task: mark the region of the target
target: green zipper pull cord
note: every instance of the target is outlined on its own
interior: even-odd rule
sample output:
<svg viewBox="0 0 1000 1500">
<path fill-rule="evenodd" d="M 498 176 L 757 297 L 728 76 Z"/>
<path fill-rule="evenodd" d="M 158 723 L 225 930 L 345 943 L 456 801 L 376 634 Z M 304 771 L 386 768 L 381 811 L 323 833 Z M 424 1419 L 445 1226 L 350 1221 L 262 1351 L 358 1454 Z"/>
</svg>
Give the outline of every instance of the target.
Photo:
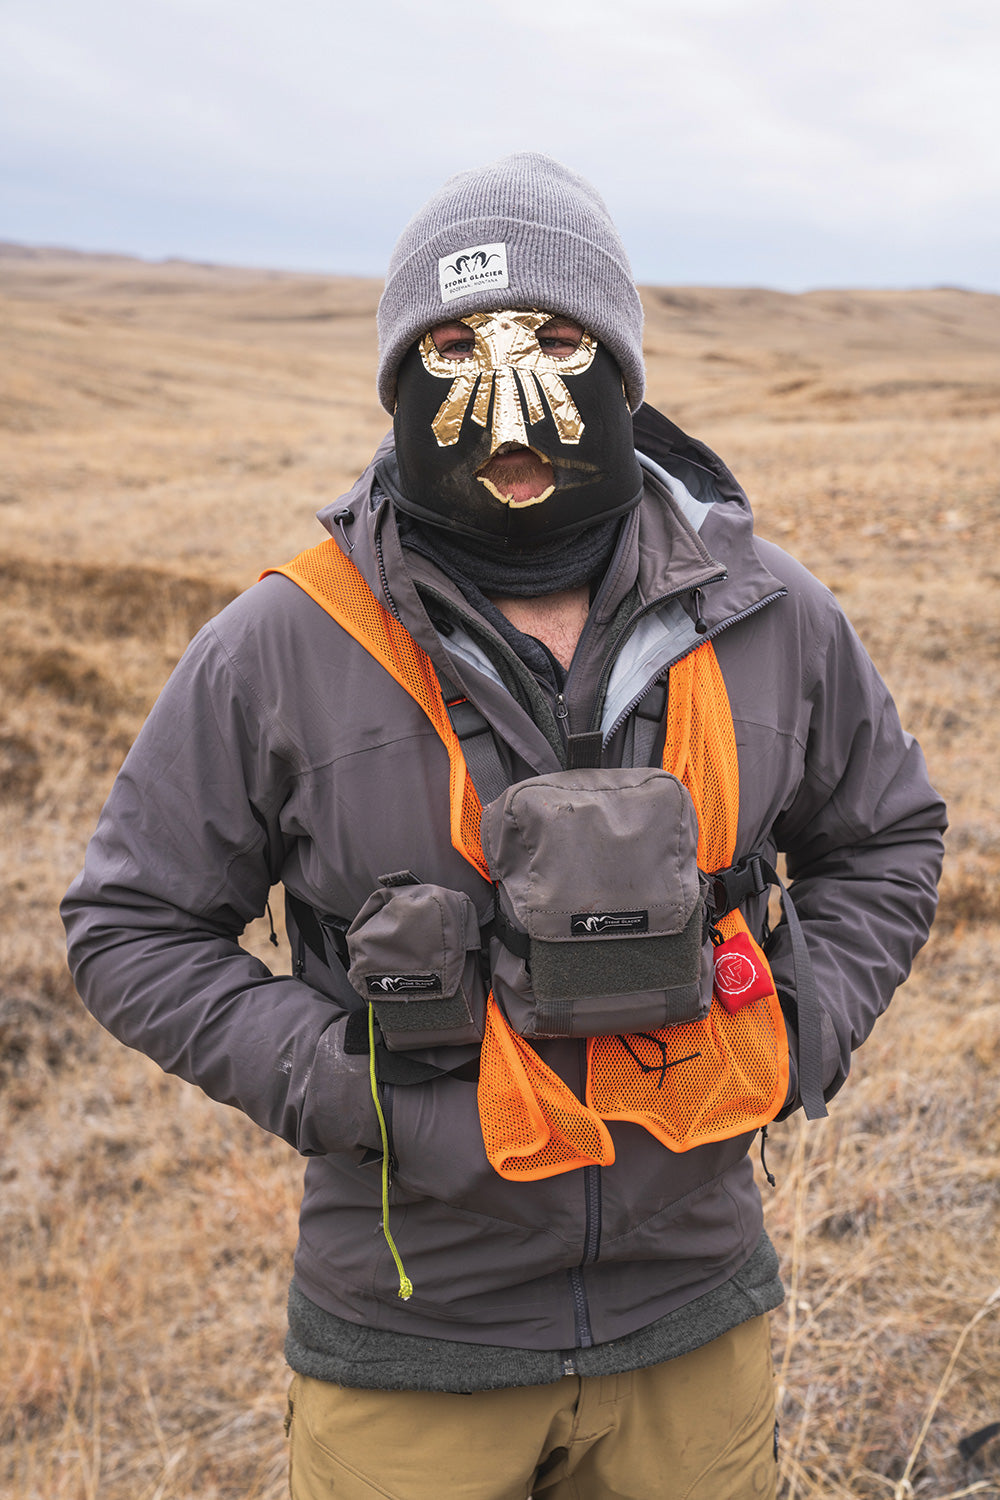
<svg viewBox="0 0 1000 1500">
<path fill-rule="evenodd" d="M 374 1005 L 369 1001 L 368 1029 L 369 1033 L 369 1071 L 372 1096 L 380 1130 L 383 1155 L 382 1160 L 382 1223 L 383 1233 L 399 1274 L 399 1287 L 397 1295 L 405 1301 L 412 1296 L 413 1286 L 405 1271 L 388 1225 L 389 1209 L 389 1149 L 387 1129 L 378 1094 L 375 1062 Z"/>
</svg>

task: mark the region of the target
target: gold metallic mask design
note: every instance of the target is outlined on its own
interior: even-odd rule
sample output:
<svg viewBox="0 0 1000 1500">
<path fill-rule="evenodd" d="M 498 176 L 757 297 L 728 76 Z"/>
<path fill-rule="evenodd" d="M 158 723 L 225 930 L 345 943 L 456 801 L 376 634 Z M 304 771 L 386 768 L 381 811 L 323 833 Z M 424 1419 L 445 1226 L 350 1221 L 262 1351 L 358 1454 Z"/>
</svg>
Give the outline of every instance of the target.
<svg viewBox="0 0 1000 1500">
<path fill-rule="evenodd" d="M 456 444 L 473 392 L 472 420 L 485 429 L 492 395 L 493 399 L 491 454 L 506 442 L 530 447 L 518 390 L 523 393 L 529 425 L 543 419 L 546 401 L 562 444 L 579 444 L 585 425 L 562 376 L 583 373 L 592 364 L 598 345 L 585 331 L 578 348 L 565 358 L 548 354 L 540 347 L 534 334 L 554 316 L 544 311 L 503 311 L 468 315 L 460 320 L 475 333 L 475 349 L 469 357 L 459 360 L 442 357 L 429 332 L 418 346 L 425 369 L 433 375 L 453 383 L 431 426 L 440 447 Z"/>
</svg>

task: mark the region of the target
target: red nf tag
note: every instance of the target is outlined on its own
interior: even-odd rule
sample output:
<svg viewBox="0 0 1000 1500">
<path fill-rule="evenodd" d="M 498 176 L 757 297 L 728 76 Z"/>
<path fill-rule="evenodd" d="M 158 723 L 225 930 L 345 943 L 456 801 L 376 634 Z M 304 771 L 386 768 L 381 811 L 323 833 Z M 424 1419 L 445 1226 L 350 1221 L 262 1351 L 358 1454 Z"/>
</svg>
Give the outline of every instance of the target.
<svg viewBox="0 0 1000 1500">
<path fill-rule="evenodd" d="M 714 951 L 714 992 L 721 1005 L 732 1015 L 745 1006 L 772 993 L 772 980 L 759 959 L 748 936 L 741 932 L 717 946 Z"/>
</svg>

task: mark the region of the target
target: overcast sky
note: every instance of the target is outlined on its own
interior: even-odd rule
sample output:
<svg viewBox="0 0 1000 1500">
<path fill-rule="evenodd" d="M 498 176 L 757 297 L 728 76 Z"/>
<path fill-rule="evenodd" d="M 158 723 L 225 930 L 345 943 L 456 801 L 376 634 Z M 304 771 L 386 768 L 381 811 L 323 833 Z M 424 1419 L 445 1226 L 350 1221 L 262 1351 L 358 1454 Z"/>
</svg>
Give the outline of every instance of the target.
<svg viewBox="0 0 1000 1500">
<path fill-rule="evenodd" d="M 0 239 L 241 264 L 381 275 L 395 237 L 415 208 L 449 175 L 515 149 L 546 150 L 592 180 L 610 204 L 641 282 L 779 287 L 961 285 L 1000 292 L 1000 2 L 991 0 L 351 0 L 0 0 Z"/>
</svg>

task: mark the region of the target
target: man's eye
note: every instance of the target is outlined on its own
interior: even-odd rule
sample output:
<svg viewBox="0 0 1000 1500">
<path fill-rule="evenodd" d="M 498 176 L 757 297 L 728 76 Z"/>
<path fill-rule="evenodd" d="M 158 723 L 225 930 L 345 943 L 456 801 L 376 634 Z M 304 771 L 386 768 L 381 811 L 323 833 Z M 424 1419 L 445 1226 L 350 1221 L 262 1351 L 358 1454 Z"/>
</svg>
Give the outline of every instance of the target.
<svg viewBox="0 0 1000 1500">
<path fill-rule="evenodd" d="M 540 348 L 547 354 L 564 358 L 574 353 L 579 348 L 583 335 L 583 329 L 573 322 L 553 320 L 538 330 L 536 336 Z"/>
<path fill-rule="evenodd" d="M 445 358 L 460 360 L 473 356 L 475 349 L 475 336 L 469 329 L 458 324 L 440 326 L 432 331 L 433 341 L 438 354 Z"/>
</svg>

